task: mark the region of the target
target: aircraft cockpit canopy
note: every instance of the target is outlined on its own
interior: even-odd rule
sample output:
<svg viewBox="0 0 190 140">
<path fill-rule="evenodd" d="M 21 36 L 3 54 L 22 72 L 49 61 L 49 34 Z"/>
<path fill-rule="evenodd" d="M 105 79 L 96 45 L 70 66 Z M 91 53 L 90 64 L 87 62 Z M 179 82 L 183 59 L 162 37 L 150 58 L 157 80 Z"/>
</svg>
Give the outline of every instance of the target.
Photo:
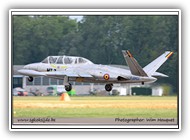
<svg viewBox="0 0 190 140">
<path fill-rule="evenodd" d="M 49 56 L 43 60 L 42 63 L 53 64 L 94 64 L 89 60 L 87 59 L 82 57 L 68 56 Z"/>
</svg>

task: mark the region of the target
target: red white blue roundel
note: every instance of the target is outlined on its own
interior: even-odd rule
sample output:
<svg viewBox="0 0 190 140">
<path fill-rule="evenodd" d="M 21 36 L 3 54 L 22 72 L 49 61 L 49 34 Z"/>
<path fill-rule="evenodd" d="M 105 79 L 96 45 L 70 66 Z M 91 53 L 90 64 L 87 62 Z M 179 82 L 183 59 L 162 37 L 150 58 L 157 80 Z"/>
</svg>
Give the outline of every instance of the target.
<svg viewBox="0 0 190 140">
<path fill-rule="evenodd" d="M 109 80 L 110 77 L 109 74 L 104 74 L 103 78 L 106 80 Z"/>
</svg>

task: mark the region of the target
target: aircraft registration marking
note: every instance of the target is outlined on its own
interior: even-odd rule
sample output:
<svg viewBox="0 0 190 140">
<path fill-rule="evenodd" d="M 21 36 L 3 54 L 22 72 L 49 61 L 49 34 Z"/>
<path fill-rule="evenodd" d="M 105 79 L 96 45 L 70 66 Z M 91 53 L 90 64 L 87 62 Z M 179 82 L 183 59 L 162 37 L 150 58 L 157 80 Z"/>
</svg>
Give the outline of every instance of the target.
<svg viewBox="0 0 190 140">
<path fill-rule="evenodd" d="M 48 73 L 50 71 L 56 71 L 56 69 L 51 68 L 47 68 Z"/>
</svg>

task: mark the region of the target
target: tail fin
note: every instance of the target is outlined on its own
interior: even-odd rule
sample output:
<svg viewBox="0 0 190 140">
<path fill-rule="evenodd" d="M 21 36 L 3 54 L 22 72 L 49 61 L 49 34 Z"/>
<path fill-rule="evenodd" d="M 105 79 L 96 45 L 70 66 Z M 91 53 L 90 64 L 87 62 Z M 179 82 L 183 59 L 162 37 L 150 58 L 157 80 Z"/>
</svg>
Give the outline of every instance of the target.
<svg viewBox="0 0 190 140">
<path fill-rule="evenodd" d="M 138 63 L 128 50 L 126 51 L 127 50 L 122 50 L 122 52 L 127 64 L 128 65 L 130 70 L 133 75 L 142 76 L 149 76 L 147 74 Z"/>
<path fill-rule="evenodd" d="M 173 52 L 167 51 L 164 53 L 149 64 L 142 69 L 147 73 L 147 74 L 151 76 L 154 75 L 154 74 L 159 67 L 173 54 Z"/>
</svg>

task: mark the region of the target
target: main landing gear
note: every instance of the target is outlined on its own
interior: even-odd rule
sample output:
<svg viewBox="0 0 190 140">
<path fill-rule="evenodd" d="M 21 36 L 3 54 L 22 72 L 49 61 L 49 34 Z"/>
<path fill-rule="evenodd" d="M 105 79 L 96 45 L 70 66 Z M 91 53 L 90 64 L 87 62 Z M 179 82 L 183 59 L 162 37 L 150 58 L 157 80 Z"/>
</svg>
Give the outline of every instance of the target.
<svg viewBox="0 0 190 140">
<path fill-rule="evenodd" d="M 71 91 L 72 90 L 72 86 L 69 82 L 69 85 L 65 85 L 65 90 L 67 91 Z"/>
<path fill-rule="evenodd" d="M 70 82 L 69 84 L 69 79 L 66 75 L 64 78 L 65 91 L 66 90 L 67 91 L 71 91 L 72 90 L 72 86 Z"/>
<path fill-rule="evenodd" d="M 107 91 L 111 91 L 113 86 L 113 84 L 106 84 L 105 87 L 106 92 Z"/>
</svg>

